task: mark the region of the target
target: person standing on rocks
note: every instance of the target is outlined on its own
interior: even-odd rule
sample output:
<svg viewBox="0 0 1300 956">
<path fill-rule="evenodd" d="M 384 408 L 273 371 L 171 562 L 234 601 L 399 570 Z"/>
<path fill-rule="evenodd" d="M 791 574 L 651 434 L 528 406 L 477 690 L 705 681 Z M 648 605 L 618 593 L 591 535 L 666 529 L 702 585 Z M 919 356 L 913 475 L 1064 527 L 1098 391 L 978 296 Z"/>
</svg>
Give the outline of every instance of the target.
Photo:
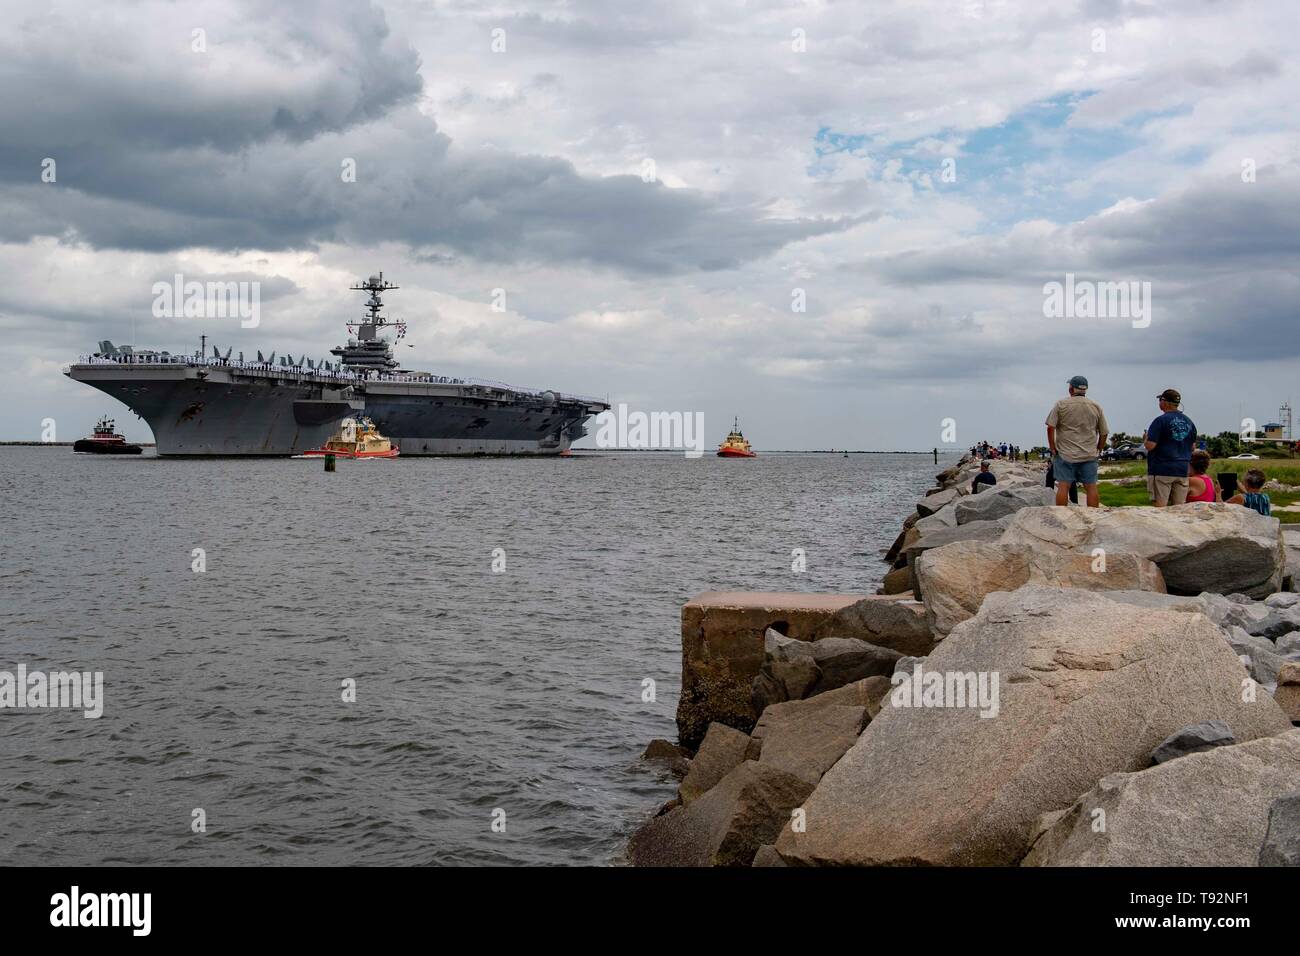
<svg viewBox="0 0 1300 956">
<path fill-rule="evenodd" d="M 1156 507 L 1186 503 L 1189 487 L 1189 468 L 1197 434 L 1194 422 L 1180 411 L 1181 397 L 1177 390 L 1169 388 L 1156 397 L 1162 413 L 1147 428 L 1145 444 L 1147 452 L 1147 481 L 1149 494 Z"/>
<path fill-rule="evenodd" d="M 987 459 L 981 462 L 979 473 L 974 476 L 971 487 L 971 494 L 975 494 L 979 492 L 981 485 L 987 485 L 992 486 L 996 485 L 996 477 L 990 470 L 990 463 Z"/>
<path fill-rule="evenodd" d="M 1071 483 L 1077 482 L 1084 485 L 1087 507 L 1099 507 L 1098 483 L 1098 459 L 1108 436 L 1108 425 L 1101 406 L 1087 397 L 1088 381 L 1084 376 L 1076 375 L 1068 381 L 1069 397 L 1059 400 L 1053 407 L 1046 420 L 1048 444 L 1052 454 L 1052 469 L 1056 492 L 1056 505 L 1067 505 Z"/>
</svg>

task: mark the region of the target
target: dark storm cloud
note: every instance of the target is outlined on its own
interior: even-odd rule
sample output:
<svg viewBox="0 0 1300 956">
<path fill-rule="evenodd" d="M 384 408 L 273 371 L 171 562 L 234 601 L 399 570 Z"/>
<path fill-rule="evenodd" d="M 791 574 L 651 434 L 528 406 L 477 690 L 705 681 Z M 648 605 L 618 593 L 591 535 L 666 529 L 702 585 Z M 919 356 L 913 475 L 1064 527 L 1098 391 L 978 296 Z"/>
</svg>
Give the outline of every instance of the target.
<svg viewBox="0 0 1300 956">
<path fill-rule="evenodd" d="M 669 189 L 633 176 L 583 177 L 565 160 L 484 150 L 459 151 L 411 101 L 420 89 L 418 56 L 390 34 L 379 9 L 340 3 L 312 8 L 309 17 L 271 7 L 251 31 L 217 23 L 207 27 L 207 52 L 191 52 L 189 20 L 171 18 L 165 26 L 112 20 L 113 42 L 127 45 L 115 58 L 100 35 L 89 57 L 75 35 L 79 25 L 38 17 L 25 20 L 3 40 L 3 77 L 8 87 L 31 93 L 4 101 L 0 115 L 7 134 L 0 148 L 0 238 L 15 242 L 42 235 L 108 248 L 162 252 L 194 246 L 222 250 L 315 248 L 320 242 L 361 243 L 397 241 L 416 247 L 439 247 L 494 262 L 585 263 L 650 274 L 731 268 L 803 238 L 846 228 L 851 220 L 771 221 L 756 206 L 726 204 L 696 191 Z M 39 181 L 43 158 L 57 162 L 57 182 Z M 355 182 L 343 174 L 355 163 Z"/>
<path fill-rule="evenodd" d="M 113 5 L 78 18 L 32 6 L 0 28 L 0 90 L 0 128 L 4 129 L 5 174 L 21 159 L 29 179 L 32 157 L 23 147 L 39 150 L 37 157 L 97 152 L 110 143 L 129 143 L 138 151 L 207 147 L 231 153 L 273 137 L 300 141 L 382 116 L 388 109 L 421 93 L 420 58 L 407 44 L 392 36 L 381 9 L 346 0 L 326 0 L 310 5 L 234 2 L 219 20 L 209 6 L 186 12 L 169 4 Z"/>
</svg>

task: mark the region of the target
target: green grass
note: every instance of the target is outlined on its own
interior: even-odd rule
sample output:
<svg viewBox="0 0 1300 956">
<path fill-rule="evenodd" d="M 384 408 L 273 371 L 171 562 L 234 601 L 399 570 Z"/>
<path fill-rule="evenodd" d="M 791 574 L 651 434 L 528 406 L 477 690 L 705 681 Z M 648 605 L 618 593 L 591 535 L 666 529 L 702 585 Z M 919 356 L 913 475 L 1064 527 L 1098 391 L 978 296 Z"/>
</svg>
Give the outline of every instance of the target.
<svg viewBox="0 0 1300 956">
<path fill-rule="evenodd" d="M 1283 465 L 1272 465 L 1264 462 L 1216 460 L 1211 464 L 1210 473 L 1216 475 L 1221 472 L 1230 471 L 1242 474 L 1253 467 L 1260 467 L 1270 479 L 1289 484 L 1300 485 L 1300 467 L 1293 464 Z M 1102 504 L 1114 507 L 1137 506 L 1146 506 L 1150 504 L 1145 483 L 1118 485 L 1101 483 L 1099 487 L 1099 496 Z M 1273 515 L 1283 523 L 1300 523 L 1300 512 L 1280 512 L 1275 508 L 1300 502 L 1300 492 L 1283 492 L 1269 491 L 1270 502 L 1274 507 Z M 1145 462 L 1123 462 L 1104 466 L 1101 472 L 1101 478 L 1114 478 L 1138 475 L 1145 475 Z"/>
<path fill-rule="evenodd" d="M 1241 475 L 1253 468 L 1261 469 L 1269 479 L 1292 485 L 1300 485 L 1300 462 L 1295 459 L 1274 460 L 1264 459 L 1256 461 L 1242 460 L 1214 459 L 1211 464 L 1209 471 L 1211 475 L 1229 471 Z M 1100 469 L 1100 478 L 1114 478 L 1146 475 L 1146 461 L 1128 461 L 1103 464 Z"/>
</svg>

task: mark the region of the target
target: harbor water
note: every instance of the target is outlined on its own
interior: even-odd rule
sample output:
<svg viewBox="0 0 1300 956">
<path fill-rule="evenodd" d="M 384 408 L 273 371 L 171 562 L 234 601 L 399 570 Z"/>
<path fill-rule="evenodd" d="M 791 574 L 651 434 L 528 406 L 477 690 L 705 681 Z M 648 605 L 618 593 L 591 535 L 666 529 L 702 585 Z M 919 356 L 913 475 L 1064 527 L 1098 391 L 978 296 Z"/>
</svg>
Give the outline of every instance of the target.
<svg viewBox="0 0 1300 956">
<path fill-rule="evenodd" d="M 341 461 L 330 475 L 318 460 L 168 460 L 74 455 L 69 448 L 0 448 L 0 491 L 7 506 L 0 562 L 0 671 L 103 673 L 102 717 L 88 719 L 78 709 L 0 709 L 0 864 L 606 864 L 619 862 L 626 836 L 676 788 L 666 771 L 637 759 L 649 739 L 672 737 L 680 674 L 679 614 L 682 603 L 704 590 L 873 591 L 885 569 L 878 558 L 937 469 L 929 455 L 766 454 L 748 461 L 645 453 L 579 453 L 568 459 L 416 459 Z"/>
</svg>

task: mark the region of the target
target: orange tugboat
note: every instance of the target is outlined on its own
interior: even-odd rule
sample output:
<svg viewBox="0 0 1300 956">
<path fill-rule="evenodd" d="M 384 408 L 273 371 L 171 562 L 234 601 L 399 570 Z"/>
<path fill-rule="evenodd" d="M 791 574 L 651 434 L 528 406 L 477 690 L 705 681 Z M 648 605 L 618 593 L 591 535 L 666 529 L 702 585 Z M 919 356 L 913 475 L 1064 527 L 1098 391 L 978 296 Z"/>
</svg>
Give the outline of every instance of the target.
<svg viewBox="0 0 1300 956">
<path fill-rule="evenodd" d="M 392 446 L 390 440 L 380 435 L 370 418 L 361 417 L 357 419 L 349 418 L 343 419 L 339 433 L 327 441 L 323 447 L 304 452 L 303 457 L 322 457 L 331 455 L 341 458 L 363 459 L 370 458 L 396 458 L 399 454 L 399 448 Z"/>
<path fill-rule="evenodd" d="M 739 428 L 737 417 L 732 431 L 720 445 L 717 452 L 717 457 L 730 457 L 747 458 L 756 457 L 756 453 L 752 449 L 750 444 L 744 437 Z"/>
<path fill-rule="evenodd" d="M 123 436 L 115 432 L 115 423 L 113 419 L 106 416 L 99 420 L 91 437 L 77 440 L 73 445 L 74 452 L 98 454 L 141 454 L 143 448 L 139 445 L 127 443 Z"/>
</svg>

